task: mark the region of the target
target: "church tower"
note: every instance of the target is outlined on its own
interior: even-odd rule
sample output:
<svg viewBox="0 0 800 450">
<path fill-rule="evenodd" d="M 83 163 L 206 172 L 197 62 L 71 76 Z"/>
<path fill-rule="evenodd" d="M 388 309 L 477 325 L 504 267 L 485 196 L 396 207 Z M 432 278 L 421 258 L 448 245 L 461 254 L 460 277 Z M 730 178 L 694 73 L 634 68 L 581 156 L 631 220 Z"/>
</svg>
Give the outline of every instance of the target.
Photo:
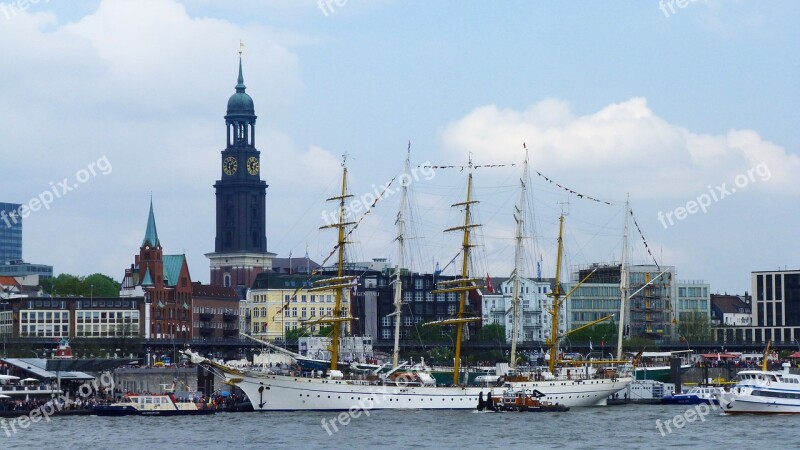
<svg viewBox="0 0 800 450">
<path fill-rule="evenodd" d="M 216 232 L 214 253 L 205 254 L 210 261 L 210 285 L 234 287 L 242 298 L 259 273 L 271 269 L 274 254 L 267 251 L 265 218 L 266 214 L 265 201 L 267 185 L 261 178 L 260 152 L 255 147 L 255 127 L 256 117 L 252 98 L 246 93 L 240 51 L 238 82 L 235 88 L 236 92 L 229 98 L 225 118 L 227 132 L 226 147 L 221 153 L 221 175 L 214 185 L 216 193 Z"/>
</svg>

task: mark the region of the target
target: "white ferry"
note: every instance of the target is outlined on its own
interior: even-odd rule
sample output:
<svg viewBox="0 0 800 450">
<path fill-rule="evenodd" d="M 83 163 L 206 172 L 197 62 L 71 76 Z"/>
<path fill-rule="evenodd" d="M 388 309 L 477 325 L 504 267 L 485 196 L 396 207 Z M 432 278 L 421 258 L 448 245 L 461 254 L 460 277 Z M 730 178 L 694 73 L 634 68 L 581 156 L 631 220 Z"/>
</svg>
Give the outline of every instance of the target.
<svg viewBox="0 0 800 450">
<path fill-rule="evenodd" d="M 170 395 L 128 395 L 124 397 L 121 402 L 104 405 L 99 405 L 94 408 L 95 414 L 99 416 L 126 416 L 131 415 L 154 416 L 189 415 L 195 415 L 212 414 L 216 411 L 206 404 L 199 404 L 189 401 L 182 402 L 176 400 L 174 396 Z"/>
<path fill-rule="evenodd" d="M 800 413 L 800 375 L 789 374 L 789 363 L 783 363 L 783 371 L 747 370 L 738 373 L 738 383 L 728 392 L 721 393 L 716 395 L 723 412 L 727 414 L 795 414 Z"/>
</svg>

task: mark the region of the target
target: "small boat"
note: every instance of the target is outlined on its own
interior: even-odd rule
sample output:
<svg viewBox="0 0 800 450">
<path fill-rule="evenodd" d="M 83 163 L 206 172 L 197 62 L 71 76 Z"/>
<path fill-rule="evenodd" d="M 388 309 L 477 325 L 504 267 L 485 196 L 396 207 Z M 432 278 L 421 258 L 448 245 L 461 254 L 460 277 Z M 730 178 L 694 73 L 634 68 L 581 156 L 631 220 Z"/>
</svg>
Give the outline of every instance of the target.
<svg viewBox="0 0 800 450">
<path fill-rule="evenodd" d="M 482 391 L 479 396 L 478 411 L 485 409 L 493 411 L 540 412 L 562 412 L 569 411 L 569 407 L 562 404 L 549 402 L 539 400 L 546 395 L 536 390 L 508 389 L 499 397 L 494 397 L 490 392 L 486 397 L 486 401 L 483 401 Z"/>
<path fill-rule="evenodd" d="M 686 405 L 709 404 L 717 405 L 719 404 L 716 397 L 724 392 L 722 388 L 710 386 L 698 386 L 690 389 L 686 392 L 681 394 L 675 394 L 663 396 L 661 402 L 663 404 L 675 404 Z"/>
<path fill-rule="evenodd" d="M 99 416 L 126 416 L 131 415 L 154 416 L 191 415 L 199 415 L 212 414 L 216 411 L 205 403 L 197 404 L 191 401 L 177 401 L 172 393 L 163 395 L 128 395 L 124 397 L 121 402 L 113 403 L 105 405 L 99 405 L 94 408 L 94 413 Z"/>
</svg>

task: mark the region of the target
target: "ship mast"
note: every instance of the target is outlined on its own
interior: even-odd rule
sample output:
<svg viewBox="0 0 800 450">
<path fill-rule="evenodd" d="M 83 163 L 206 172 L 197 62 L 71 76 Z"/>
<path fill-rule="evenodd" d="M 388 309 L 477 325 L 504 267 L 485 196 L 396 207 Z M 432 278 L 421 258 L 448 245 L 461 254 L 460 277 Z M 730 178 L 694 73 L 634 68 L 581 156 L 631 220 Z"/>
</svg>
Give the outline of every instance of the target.
<svg viewBox="0 0 800 450">
<path fill-rule="evenodd" d="M 404 231 L 405 226 L 404 213 L 405 206 L 407 199 L 407 183 L 401 183 L 402 188 L 401 193 L 400 206 L 396 222 L 398 233 L 397 239 L 398 243 L 398 261 L 395 275 L 394 298 L 395 313 L 394 311 L 395 321 L 393 357 L 392 362 L 394 368 L 398 367 L 399 361 L 399 343 L 401 326 L 402 292 L 402 282 L 401 273 L 404 263 Z M 410 170 L 410 141 L 404 167 L 405 180 L 410 180 L 409 172 Z"/>
<path fill-rule="evenodd" d="M 623 338 L 626 306 L 628 286 L 627 263 L 628 220 L 630 204 L 628 197 L 625 205 L 622 250 L 620 273 L 620 290 L 621 294 L 620 299 L 620 305 L 616 360 L 622 361 L 622 348 Z"/>
<path fill-rule="evenodd" d="M 331 354 L 330 369 L 337 370 L 339 352 L 340 336 L 342 332 L 341 323 L 349 321 L 353 318 L 342 315 L 343 290 L 353 286 L 351 278 L 346 276 L 344 270 L 346 235 L 346 227 L 355 224 L 355 222 L 346 222 L 345 200 L 353 196 L 347 193 L 347 178 L 346 155 L 342 159 L 342 175 L 341 194 L 326 200 L 339 202 L 339 213 L 338 222 L 324 226 L 319 228 L 336 228 L 338 232 L 337 248 L 338 252 L 337 273 L 336 277 L 320 280 L 314 282 L 315 287 L 308 289 L 309 292 L 328 290 L 335 290 L 335 300 L 332 317 L 320 319 L 315 323 L 332 323 L 333 328 L 331 346 L 330 350 Z"/>
<path fill-rule="evenodd" d="M 562 301 L 561 296 L 561 280 L 560 282 L 562 260 L 563 242 L 563 236 L 564 214 L 562 213 L 559 218 L 559 232 L 558 241 L 557 260 L 555 276 L 555 285 L 551 295 L 553 299 L 551 314 L 552 316 L 552 325 L 550 343 L 550 350 L 549 369 L 552 374 L 555 374 L 555 366 L 557 354 L 559 335 L 558 330 L 559 316 L 559 312 Z"/>
<path fill-rule="evenodd" d="M 516 232 L 515 261 L 513 276 L 514 282 L 513 286 L 512 309 L 513 312 L 511 340 L 510 369 L 516 369 L 516 352 L 518 332 L 518 328 L 520 297 L 521 284 L 519 270 L 522 251 L 524 211 L 526 190 L 526 185 L 528 174 L 528 167 L 527 148 L 523 169 L 523 175 L 521 179 L 521 190 L 519 203 L 515 211 L 515 218 L 517 227 Z"/>
<path fill-rule="evenodd" d="M 464 327 L 467 323 L 481 321 L 480 317 L 465 317 L 467 298 L 469 292 L 484 288 L 476 283 L 481 279 L 469 278 L 469 265 L 471 249 L 474 245 L 470 242 L 470 230 L 481 225 L 471 223 L 471 206 L 479 202 L 472 199 L 472 161 L 469 160 L 469 170 L 466 201 L 453 204 L 453 207 L 464 207 L 464 225 L 445 229 L 444 232 L 455 231 L 462 231 L 462 261 L 461 278 L 440 282 L 438 289 L 431 292 L 435 294 L 456 292 L 460 294 L 458 313 L 456 318 L 431 322 L 425 325 L 455 325 L 457 332 L 455 343 L 455 348 L 453 378 L 453 385 L 459 384 L 460 358 Z"/>
</svg>

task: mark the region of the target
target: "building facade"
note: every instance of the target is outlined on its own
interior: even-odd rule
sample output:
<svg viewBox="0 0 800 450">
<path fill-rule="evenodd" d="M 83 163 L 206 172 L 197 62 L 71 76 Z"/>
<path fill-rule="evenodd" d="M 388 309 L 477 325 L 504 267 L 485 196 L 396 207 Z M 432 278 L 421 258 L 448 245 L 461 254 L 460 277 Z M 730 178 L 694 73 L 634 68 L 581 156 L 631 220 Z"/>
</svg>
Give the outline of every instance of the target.
<svg viewBox="0 0 800 450">
<path fill-rule="evenodd" d="M 674 304 L 677 293 L 677 285 L 675 281 L 675 268 L 671 266 L 639 265 L 632 265 L 627 268 L 628 278 L 628 300 L 626 304 L 625 323 L 625 335 L 631 337 L 641 337 L 660 342 L 676 339 L 675 333 L 677 322 L 676 312 Z M 612 314 L 618 320 L 621 298 L 620 283 L 621 277 L 620 264 L 594 264 L 574 269 L 570 281 L 564 288 L 568 292 L 582 280 L 588 276 L 588 280 L 575 291 L 567 301 L 567 315 L 570 321 L 568 328 L 573 329 Z"/>
<path fill-rule="evenodd" d="M 18 261 L 22 260 L 22 218 L 20 215 L 21 204 L 9 203 L 0 202 L 0 265 L 14 261 Z"/>
<path fill-rule="evenodd" d="M 324 317 L 333 317 L 333 310 L 335 302 L 335 290 L 308 291 L 313 287 L 313 283 L 330 276 L 284 275 L 265 272 L 258 275 L 254 284 L 247 296 L 247 303 L 250 316 L 250 334 L 261 339 L 272 341 L 284 341 L 287 332 L 305 327 L 309 334 L 314 334 L 329 324 L 315 324 L 314 321 Z M 350 312 L 351 290 L 345 290 L 342 300 L 342 315 L 347 316 Z M 345 321 L 344 332 L 349 332 L 352 328 Z"/>
<path fill-rule="evenodd" d="M 13 337 L 66 338 L 111 338 L 144 336 L 144 324 L 142 319 L 146 304 L 144 297 L 113 298 L 55 297 L 49 298 L 16 298 L 9 301 L 10 310 L 2 313 L 10 316 L 1 320 L 3 332 Z M 8 327 L 10 321 L 10 334 Z"/>
<path fill-rule="evenodd" d="M 216 196 L 216 232 L 214 252 L 206 255 L 210 262 L 210 284 L 225 287 L 234 287 L 241 298 L 245 298 L 247 289 L 251 287 L 259 273 L 271 270 L 271 260 L 275 255 L 267 251 L 267 244 L 265 220 L 266 208 L 265 204 L 267 184 L 261 178 L 260 152 L 256 149 L 255 116 L 253 99 L 246 93 L 242 71 L 242 62 L 240 57 L 238 82 L 235 88 L 236 92 L 229 98 L 225 118 L 227 132 L 226 147 L 221 153 L 221 177 L 214 185 Z"/>
<path fill-rule="evenodd" d="M 710 285 L 701 280 L 678 280 L 676 284 L 677 286 L 677 293 L 675 305 L 675 312 L 678 322 L 695 318 L 702 318 L 710 323 L 711 317 Z"/>
<path fill-rule="evenodd" d="M 517 327 L 518 331 L 517 342 L 544 341 L 550 337 L 552 328 L 552 316 L 549 312 L 552 308 L 552 297 L 547 295 L 552 292 L 552 280 L 546 280 L 538 281 L 526 278 L 520 278 L 520 306 Z M 483 325 L 498 324 L 505 328 L 506 342 L 511 342 L 513 327 L 513 279 L 498 279 L 500 289 L 494 293 L 484 293 L 483 298 Z M 566 329 L 566 309 L 563 303 L 559 316 L 559 333 L 564 333 Z"/>
<path fill-rule="evenodd" d="M 196 339 L 221 338 L 238 338 L 240 328 L 239 324 L 240 318 L 240 302 L 237 292 L 231 287 L 225 287 L 202 284 L 196 281 L 192 286 L 192 296 L 191 300 L 192 314 L 192 337 Z"/>
<path fill-rule="evenodd" d="M 744 296 L 722 294 L 711 294 L 710 298 L 712 313 L 712 325 L 726 327 L 731 326 L 735 327 L 740 326 L 752 326 L 752 297 L 746 293 Z"/>
<path fill-rule="evenodd" d="M 439 338 L 450 336 L 453 332 L 454 326 L 430 327 L 422 327 L 424 323 L 456 317 L 460 301 L 458 293 L 433 293 L 437 288 L 437 282 L 451 280 L 456 277 L 437 274 L 402 273 L 402 302 L 400 331 L 402 339 L 418 339 L 422 336 L 429 336 Z M 391 270 L 361 272 L 358 289 L 353 298 L 353 314 L 357 319 L 354 325 L 356 329 L 355 334 L 363 336 L 371 336 L 374 340 L 387 341 L 394 339 L 396 321 L 394 299 L 394 288 L 395 276 Z M 482 318 L 482 293 L 478 290 L 469 292 L 465 316 Z M 480 329 L 481 322 L 468 323 L 466 339 Z"/>
<path fill-rule="evenodd" d="M 714 330 L 716 340 L 723 343 L 730 342 L 764 343 L 768 341 L 777 342 L 794 342 L 800 338 L 800 270 L 780 270 L 776 271 L 757 271 L 751 273 L 752 299 L 751 326 L 721 326 Z"/>
<path fill-rule="evenodd" d="M 120 292 L 120 297 L 144 297 L 146 304 L 144 311 L 144 336 L 154 339 L 188 340 L 192 338 L 192 284 L 185 255 L 164 255 L 158 235 L 151 201 L 149 214 L 144 238 L 138 254 L 135 257 L 134 262 L 125 272 Z"/>
</svg>

